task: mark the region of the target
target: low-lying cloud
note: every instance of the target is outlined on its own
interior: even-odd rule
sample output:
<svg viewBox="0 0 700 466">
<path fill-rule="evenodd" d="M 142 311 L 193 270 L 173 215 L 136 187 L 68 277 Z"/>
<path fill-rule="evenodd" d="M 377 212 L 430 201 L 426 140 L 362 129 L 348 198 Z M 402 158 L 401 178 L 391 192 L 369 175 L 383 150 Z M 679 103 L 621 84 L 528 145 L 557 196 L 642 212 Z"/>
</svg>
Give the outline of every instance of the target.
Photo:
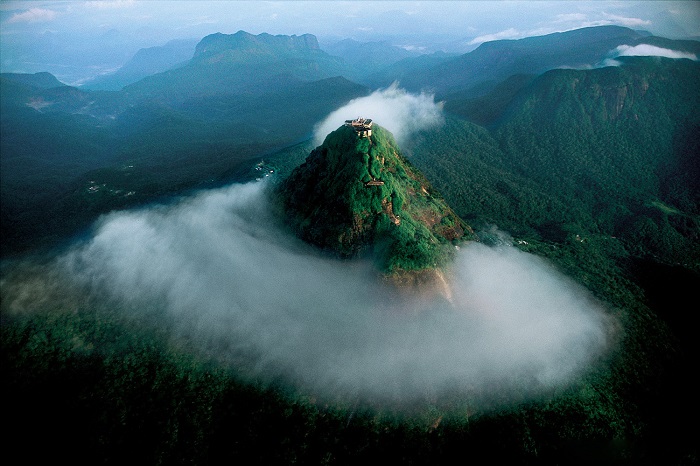
<svg viewBox="0 0 700 466">
<path fill-rule="evenodd" d="M 479 45 L 485 42 L 489 42 L 494 41 L 508 39 L 519 39 L 527 36 L 526 34 L 517 30 L 513 28 L 508 28 L 510 29 L 503 30 L 496 33 L 482 35 L 476 37 L 469 42 L 468 41 L 468 45 Z"/>
<path fill-rule="evenodd" d="M 320 145 L 328 134 L 344 124 L 345 120 L 361 117 L 369 118 L 392 133 L 399 144 L 405 141 L 409 134 L 419 130 L 440 124 L 443 120 L 443 102 L 434 102 L 434 95 L 426 93 L 412 94 L 400 88 L 397 82 L 387 88 L 376 90 L 370 95 L 352 100 L 344 106 L 334 111 L 315 127 L 314 145 Z"/>
<path fill-rule="evenodd" d="M 29 10 L 19 13 L 14 13 L 7 21 L 7 23 L 27 23 L 48 22 L 52 21 L 56 18 L 57 14 L 55 11 L 42 8 L 30 8 Z"/>
<path fill-rule="evenodd" d="M 640 44 L 635 46 L 625 45 L 621 45 L 610 51 L 609 56 L 602 62 L 602 66 L 619 66 L 623 63 L 615 59 L 619 57 L 630 56 L 652 56 L 669 58 L 674 59 L 689 59 L 697 62 L 697 56 L 691 52 L 680 51 L 659 47 L 648 44 Z"/>
<path fill-rule="evenodd" d="M 289 234 L 272 212 L 266 193 L 267 181 L 207 191 L 170 206 L 114 213 L 102 219 L 91 238 L 57 260 L 50 273 L 78 283 L 92 295 L 135 313 L 155 312 L 168 328 L 197 342 L 223 360 L 243 362 L 248 374 L 263 380 L 284 375 L 314 395 L 331 397 L 351 395 L 380 400 L 403 400 L 437 396 L 448 390 L 484 396 L 497 387 L 509 394 L 530 393 L 568 383 L 585 371 L 610 343 L 609 318 L 586 292 L 539 258 L 507 246 L 492 248 L 476 242 L 462 246 L 452 269 L 446 272 L 452 293 L 450 299 L 404 294 L 380 280 L 370 261 L 342 261 L 327 257 Z M 23 296 L 21 306 L 31 307 L 40 297 L 16 292 L 12 296 Z"/>
<path fill-rule="evenodd" d="M 697 61 L 697 57 L 695 54 L 687 52 L 673 50 L 659 47 L 647 44 L 640 44 L 635 46 L 623 45 L 618 46 L 613 52 L 613 56 L 654 56 L 678 59 L 688 59 Z"/>
</svg>

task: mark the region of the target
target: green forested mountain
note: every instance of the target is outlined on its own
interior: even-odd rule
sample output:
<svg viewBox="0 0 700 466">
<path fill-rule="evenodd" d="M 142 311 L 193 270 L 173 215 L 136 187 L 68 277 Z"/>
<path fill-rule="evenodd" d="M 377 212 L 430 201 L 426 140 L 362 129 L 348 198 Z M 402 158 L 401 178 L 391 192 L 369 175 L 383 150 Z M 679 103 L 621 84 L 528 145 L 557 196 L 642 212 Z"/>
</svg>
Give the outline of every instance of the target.
<svg viewBox="0 0 700 466">
<path fill-rule="evenodd" d="M 461 117 L 476 124 L 490 128 L 497 123 L 515 96 L 533 80 L 538 76 L 534 74 L 515 74 L 496 85 L 485 94 L 475 97 L 473 88 L 455 92 L 445 95 L 445 110 L 450 113 Z"/>
<path fill-rule="evenodd" d="M 619 26 L 600 26 L 514 40 L 501 40 L 486 42 L 473 51 L 437 64 L 423 68 L 418 72 L 402 74 L 401 85 L 411 90 L 431 89 L 441 98 L 457 93 L 474 98 L 486 94 L 498 84 L 514 75 L 522 74 L 537 75 L 552 69 L 563 68 L 590 68 L 598 65 L 613 54 L 618 46 L 633 46 L 641 44 L 650 44 L 679 51 L 698 53 L 698 43 L 693 41 L 677 41 L 655 37 L 646 33 Z"/>
<path fill-rule="evenodd" d="M 654 441 L 677 446 L 685 442 L 690 459 L 695 454 L 689 445 L 691 433 L 683 431 L 680 420 L 693 397 L 686 368 L 694 364 L 698 346 L 692 331 L 692 314 L 682 302 L 690 302 L 700 282 L 700 225 L 698 189 L 698 115 L 700 67 L 695 61 L 645 57 L 627 58 L 622 66 L 590 70 L 552 70 L 535 79 L 514 98 L 493 130 L 450 117 L 443 127 L 421 134 L 410 151 L 409 159 L 422 170 L 460 215 L 488 240 L 488 228 L 494 224 L 513 235 L 513 244 L 548 258 L 611 305 L 623 310 L 626 333 L 619 358 L 611 365 L 618 386 L 614 391 L 632 405 L 646 411 L 643 417 Z M 657 452 L 661 463 L 674 455 L 668 448 Z"/>
<path fill-rule="evenodd" d="M 624 66 L 585 71 L 557 70 L 542 75 L 518 98 L 495 134 L 508 158 L 508 163 L 530 179 L 567 198 L 584 204 L 603 232 L 645 245 L 648 252 L 674 262 L 700 259 L 697 240 L 700 193 L 698 182 L 697 147 L 700 93 L 694 85 L 700 75 L 699 63 L 688 60 L 638 57 L 626 59 Z M 653 219 L 653 224 L 639 223 L 639 216 Z M 687 238 L 691 243 L 677 240 Z"/>
<path fill-rule="evenodd" d="M 3 254 L 27 249 L 41 237 L 56 239 L 84 228 L 98 214 L 223 180 L 247 170 L 252 161 L 265 153 L 309 137 L 315 123 L 331 111 L 351 99 L 368 93 L 368 89 L 339 76 L 346 70 L 342 60 L 320 51 L 315 36 L 275 36 L 263 34 L 256 36 L 241 31 L 234 35 L 215 34 L 201 40 L 191 61 L 183 67 L 148 77 L 119 91 L 93 91 L 66 86 L 47 73 L 32 75 L 4 74 L 0 76 L 2 100 L 0 155 L 3 202 L 0 206 L 4 233 Z"/>
<path fill-rule="evenodd" d="M 317 51 L 312 38 L 238 34 L 210 36 L 198 49 L 197 58 L 181 70 L 153 76 L 122 92 L 94 93 L 62 85 L 47 75 L 1 75 L 0 167 L 3 249 L 2 292 L 25 279 L 27 293 L 2 300 L 0 362 L 6 394 L 14 403 L 2 413 L 8 440 L 3 456 L 13 461 L 18 453 L 44 462 L 64 457 L 81 464 L 138 462 L 210 464 L 252 458 L 266 464 L 353 464 L 380 461 L 413 464 L 454 464 L 456 459 L 513 464 L 696 464 L 698 456 L 694 372 L 698 352 L 692 308 L 700 282 L 700 66 L 697 61 L 650 57 L 618 57 L 621 66 L 592 69 L 556 69 L 602 58 L 613 47 L 643 43 L 697 53 L 697 42 L 670 41 L 621 28 L 599 28 L 524 40 L 492 43 L 462 57 L 418 57 L 385 68 L 395 74 L 411 62 L 414 90 L 434 82 L 446 112 L 444 124 L 416 133 L 398 150 L 388 133 L 377 127 L 372 140 L 356 138 L 345 126 L 330 134 L 323 145 L 312 150 L 308 139 L 315 123 L 353 98 L 367 95 L 370 89 L 338 75 L 343 65 Z M 12 266 L 43 245 L 54 246 L 90 225 L 100 214 L 235 180 L 249 180 L 261 159 L 278 173 L 290 226 L 308 241 L 349 256 L 376 246 L 384 270 L 413 270 L 440 262 L 440 246 L 472 228 L 483 244 L 507 239 L 515 248 L 535 254 L 593 293 L 610 316 L 614 347 L 586 376 L 537 400 L 477 413 L 468 406 L 432 405 L 419 413 L 393 414 L 360 404 L 328 406 L 279 382 L 263 387 L 190 352 L 186 342 L 146 320 L 103 311 L 93 300 L 65 297 L 60 290 L 72 287 L 59 277 L 41 278 L 42 260 L 17 271 Z M 16 312 L 31 301 L 33 312 Z M 46 449 L 33 451 L 38 438 Z"/>
<path fill-rule="evenodd" d="M 243 31 L 233 34 L 215 34 L 205 37 L 198 43 L 193 57 L 185 66 L 150 76 L 123 89 L 129 97 L 139 101 L 154 99 L 171 104 L 213 95 L 256 94 L 270 92 L 301 82 L 308 82 L 343 75 L 351 75 L 350 70 L 342 59 L 327 54 L 320 49 L 316 37 L 310 34 L 299 36 L 275 36 L 267 34 L 253 35 Z"/>
<path fill-rule="evenodd" d="M 433 182 L 459 214 L 474 226 L 495 223 L 526 241 L 543 241 L 558 244 L 596 245 L 614 256 L 653 258 L 657 262 L 685 267 L 697 272 L 700 265 L 699 235 L 700 231 L 698 175 L 698 103 L 700 99 L 696 85 L 700 72 L 698 62 L 647 57 L 629 57 L 623 66 L 588 70 L 553 70 L 540 76 L 515 97 L 492 131 L 460 120 L 448 120 L 446 126 L 422 135 L 411 152 L 411 159 Z"/>
<path fill-rule="evenodd" d="M 54 76 L 47 72 L 40 72 L 38 73 L 29 74 L 17 73 L 3 73 L 2 76 L 5 85 L 11 82 L 25 85 L 31 87 L 41 89 L 48 89 L 56 87 L 64 86 L 66 85 L 62 83 Z"/>
<path fill-rule="evenodd" d="M 416 77 L 441 64 L 449 61 L 455 58 L 455 54 L 450 54 L 443 52 L 436 52 L 434 53 L 421 55 L 414 57 L 408 57 L 383 67 L 366 76 L 362 75 L 359 81 L 371 87 L 386 87 L 390 85 L 394 82 L 399 82 L 403 88 L 405 82 L 411 82 Z M 422 87 L 432 89 L 429 82 Z"/>
<path fill-rule="evenodd" d="M 99 214 L 201 186 L 216 184 L 246 172 L 263 154 L 308 137 L 315 123 L 333 109 L 353 98 L 365 95 L 369 90 L 340 77 L 310 82 L 294 82 L 263 94 L 214 96 L 190 101 L 177 108 L 157 102 L 148 102 L 130 107 L 124 104 L 123 94 L 117 92 L 103 93 L 88 92 L 67 86 L 44 90 L 15 83 L 2 77 L 2 104 L 0 152 L 3 234 L 2 253 L 13 253 L 30 248 L 42 238 L 54 242 L 62 236 L 73 234 L 85 227 Z M 89 105 L 93 99 L 102 99 L 101 109 Z M 105 114 L 114 111 L 111 119 Z"/>
<path fill-rule="evenodd" d="M 127 85 L 132 84 L 148 76 L 169 70 L 169 69 L 184 65 L 192 58 L 198 40 L 188 39 L 170 41 L 162 46 L 157 46 L 141 49 L 127 62 L 116 71 L 112 73 L 99 76 L 85 83 L 82 88 L 94 90 L 109 90 L 116 91 L 121 89 Z"/>
<path fill-rule="evenodd" d="M 331 55 L 342 58 L 346 63 L 354 68 L 353 75 L 347 77 L 352 77 L 365 83 L 366 77 L 381 71 L 404 59 L 412 57 L 416 58 L 422 55 L 415 51 L 410 51 L 394 45 L 387 41 L 375 42 L 361 42 L 351 39 L 345 39 L 322 47 L 323 50 Z"/>
<path fill-rule="evenodd" d="M 352 127 L 344 126 L 329 134 L 322 145 L 313 150 L 304 163 L 294 170 L 280 185 L 278 189 L 285 215 L 289 223 L 300 237 L 311 243 L 345 257 L 371 252 L 377 255 L 379 269 L 388 274 L 429 270 L 445 265 L 453 250 L 452 243 L 472 237 L 471 230 L 449 207 L 433 189 L 427 179 L 403 157 L 391 133 L 377 125 L 373 125 L 372 135 L 360 138 Z"/>
</svg>

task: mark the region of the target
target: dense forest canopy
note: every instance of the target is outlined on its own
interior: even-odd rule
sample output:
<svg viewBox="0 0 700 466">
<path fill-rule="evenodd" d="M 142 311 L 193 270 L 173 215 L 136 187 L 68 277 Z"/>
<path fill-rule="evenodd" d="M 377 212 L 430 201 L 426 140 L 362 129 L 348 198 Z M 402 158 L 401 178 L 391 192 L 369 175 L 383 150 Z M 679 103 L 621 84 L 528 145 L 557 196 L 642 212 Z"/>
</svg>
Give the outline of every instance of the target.
<svg viewBox="0 0 700 466">
<path fill-rule="evenodd" d="M 445 265 L 452 255 L 453 245 L 472 236 L 471 228 L 456 216 L 423 175 L 403 157 L 391 133 L 375 123 L 368 137 L 359 137 L 353 128 L 344 126 L 329 134 L 322 145 L 313 150 L 307 159 L 284 180 L 279 193 L 288 221 L 301 237 L 323 248 L 335 251 L 342 257 L 350 257 L 369 251 L 377 254 L 378 268 L 386 273 L 416 272 Z"/>
<path fill-rule="evenodd" d="M 623 27 L 595 27 L 525 39 L 487 42 L 468 54 L 415 55 L 374 43 L 360 55 L 352 42 L 324 51 L 312 35 L 217 34 L 145 53 L 169 68 L 142 77 L 135 62 L 113 82 L 125 83 L 118 91 L 65 86 L 50 74 L 0 74 L 0 210 L 2 225 L 2 376 L 8 404 L 3 410 L 7 458 L 68 459 L 83 464 L 136 462 L 205 464 L 252 458 L 267 464 L 342 464 L 381 460 L 411 464 L 449 464 L 456 456 L 519 463 L 694 464 L 698 455 L 692 371 L 698 350 L 689 306 L 700 283 L 700 70 L 698 41 L 666 39 Z M 374 247 L 382 271 L 417 270 L 448 263 L 463 240 L 532 257 L 550 274 L 561 274 L 604 314 L 606 350 L 593 355 L 575 379 L 532 396 L 516 395 L 499 385 L 391 401 L 345 396 L 329 401 L 278 367 L 273 378 L 255 377 L 262 366 L 279 364 L 261 357 L 256 346 L 214 335 L 201 343 L 206 318 L 184 332 L 178 319 L 195 314 L 206 287 L 197 288 L 196 276 L 210 276 L 227 307 L 275 308 L 255 318 L 290 322 L 283 335 L 293 335 L 297 302 L 340 306 L 362 313 L 368 296 L 356 296 L 332 263 L 352 264 L 355 275 L 365 270 L 361 252 Z M 359 138 L 343 125 L 314 148 L 313 131 L 334 110 L 369 97 L 398 78 L 413 93 L 430 87 L 444 112 L 440 124 L 413 130 L 399 145 L 379 120 L 371 138 Z M 236 270 L 196 268 L 203 245 L 189 241 L 202 212 L 187 210 L 235 192 L 271 203 L 234 205 L 216 220 L 247 240 L 251 251 L 223 248 L 205 259 L 213 264 L 245 264 Z M 126 245 L 124 251 L 153 254 L 150 266 L 158 267 L 158 254 L 176 250 L 191 262 L 169 263 L 147 276 L 124 262 L 125 282 L 151 287 L 104 285 L 99 267 L 63 273 L 71 267 L 100 264 L 78 260 L 111 242 Z M 242 262 L 241 257 L 262 257 L 277 246 L 290 262 L 306 255 L 312 258 L 268 296 L 238 294 L 237 286 L 256 290 L 256 273 L 283 276 L 280 270 Z M 322 284 L 300 299 L 292 288 L 307 277 L 336 283 L 341 302 L 326 300 Z M 285 236 L 285 227 L 320 249 L 334 249 L 343 259 L 330 259 Z M 153 237 L 174 211 L 179 242 Z M 340 335 L 358 327 L 341 311 L 328 317 Z M 675 52 L 677 56 L 625 56 L 639 45 Z M 203 242 L 236 246 L 217 228 Z M 172 320 L 163 309 L 177 297 L 180 316 Z M 283 196 L 287 218 L 274 209 L 273 195 Z M 425 334 L 443 323 L 425 318 Z M 141 225 L 142 237 L 119 225 Z M 106 268 L 119 261 L 100 255 Z"/>
</svg>

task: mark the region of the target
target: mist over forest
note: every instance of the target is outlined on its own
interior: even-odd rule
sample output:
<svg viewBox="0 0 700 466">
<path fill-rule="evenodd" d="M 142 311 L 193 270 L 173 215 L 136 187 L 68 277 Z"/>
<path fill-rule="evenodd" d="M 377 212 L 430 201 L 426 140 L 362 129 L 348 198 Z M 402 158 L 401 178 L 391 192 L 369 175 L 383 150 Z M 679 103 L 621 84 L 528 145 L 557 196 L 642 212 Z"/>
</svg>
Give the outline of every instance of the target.
<svg viewBox="0 0 700 466">
<path fill-rule="evenodd" d="M 61 256 L 44 272 L 49 282 L 30 292 L 21 285 L 5 294 L 17 311 L 56 299 L 100 301 L 99 296 L 129 313 L 162 320 L 178 334 L 185 334 L 205 350 L 230 359 L 248 351 L 256 355 L 249 363 L 251 375 L 267 380 L 289 373 L 318 396 L 331 399 L 341 395 L 367 397 L 371 400 L 419 400 L 453 390 L 468 390 L 492 403 L 486 387 L 499 384 L 504 396 L 533 396 L 543 389 L 566 385 L 611 344 L 613 327 L 591 295 L 541 260 L 506 245 L 492 249 L 476 243 L 463 248 L 449 273 L 448 296 L 407 296 L 377 279 L 378 273 L 367 260 L 343 262 L 323 256 L 290 235 L 271 213 L 264 196 L 266 183 L 258 182 L 214 190 L 171 206 L 110 214 L 101 221 L 92 239 Z M 53 275 L 72 283 L 76 297 L 51 297 L 58 287 L 51 283 Z M 19 297 L 29 293 L 36 295 L 27 300 Z"/>
<path fill-rule="evenodd" d="M 4 56 L 0 75 L 1 365 L 4 393 L 5 458 L 66 459 L 82 464 L 138 462 L 214 464 L 242 460 L 272 464 L 350 464 L 380 460 L 404 464 L 447 464 L 464 457 L 515 464 L 695 464 L 698 455 L 692 371 L 698 360 L 690 307 L 700 283 L 700 75 L 697 7 L 689 2 L 644 2 L 635 8 L 614 4 L 551 2 L 550 12 L 520 4 L 524 14 L 494 19 L 497 3 L 442 3 L 444 19 L 416 2 L 333 2 L 335 11 L 313 1 L 280 5 L 245 1 L 246 12 L 234 13 L 228 4 L 204 4 L 198 25 L 179 19 L 191 2 L 172 2 L 171 22 L 155 18 L 145 2 L 13 2 L 0 8 Z M 96 20 L 116 28 L 95 40 L 105 49 L 101 63 L 85 44 L 81 58 L 70 52 L 66 30 L 88 37 Z M 154 30 L 136 30 L 117 22 L 137 13 Z M 348 24 L 328 29 L 328 22 L 342 9 Z M 299 5 L 318 22 L 300 19 Z"/>
</svg>

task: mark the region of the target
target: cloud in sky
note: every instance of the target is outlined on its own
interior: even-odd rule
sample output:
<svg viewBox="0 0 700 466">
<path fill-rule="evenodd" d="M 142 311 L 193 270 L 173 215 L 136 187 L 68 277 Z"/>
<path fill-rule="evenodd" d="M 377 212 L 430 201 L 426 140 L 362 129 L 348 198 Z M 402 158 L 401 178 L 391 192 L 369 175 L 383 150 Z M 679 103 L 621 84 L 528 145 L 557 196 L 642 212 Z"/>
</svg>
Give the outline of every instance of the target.
<svg viewBox="0 0 700 466">
<path fill-rule="evenodd" d="M 6 21 L 11 24 L 16 23 L 34 23 L 49 22 L 55 20 L 57 16 L 57 12 L 49 9 L 39 8 L 32 8 L 21 13 L 15 13 Z"/>
<path fill-rule="evenodd" d="M 614 56 L 655 56 L 678 59 L 688 59 L 697 61 L 697 56 L 692 53 L 668 49 L 646 44 L 640 44 L 635 46 L 623 45 L 619 46 L 610 54 Z"/>
<path fill-rule="evenodd" d="M 87 0 L 84 4 L 89 7 L 100 9 L 117 9 L 133 7 L 136 3 L 135 0 Z"/>
<path fill-rule="evenodd" d="M 547 29 L 557 33 L 555 25 L 568 23 L 571 28 L 597 24 L 617 24 L 632 27 L 658 26 L 649 22 L 661 9 L 688 12 L 690 2 L 610 2 L 606 1 L 582 2 L 555 1 L 551 2 L 383 2 L 379 1 L 355 2 L 324 1 L 320 2 L 200 1 L 173 1 L 91 0 L 68 2 L 43 2 L 41 7 L 30 1 L 7 2 L 14 9 L 51 9 L 57 11 L 69 11 L 64 26 L 69 28 L 81 23 L 88 25 L 97 11 L 109 12 L 110 27 L 124 31 L 134 28 L 125 12 L 129 10 L 152 17 L 164 33 L 171 34 L 189 22 L 189 18 L 205 15 L 218 18 L 221 30 L 200 28 L 193 32 L 203 36 L 212 32 L 232 33 L 241 28 L 251 33 L 294 34 L 310 33 L 318 35 L 344 36 L 362 40 L 376 40 L 382 36 L 414 34 L 458 37 L 466 41 L 471 28 L 479 28 L 474 34 L 481 37 L 512 38 L 502 36 L 509 30 L 519 31 L 522 37 L 529 35 L 528 31 Z M 381 18 L 382 28 L 359 29 L 371 27 L 377 18 Z M 177 37 L 167 36 L 164 41 Z M 277 15 L 270 25 L 272 15 Z"/>
<path fill-rule="evenodd" d="M 605 13 L 604 12 L 605 20 L 602 21 L 609 21 L 609 24 L 614 24 L 627 27 L 634 28 L 649 26 L 653 23 L 649 20 L 645 20 L 640 18 L 632 17 L 628 17 L 617 15 Z"/>
<path fill-rule="evenodd" d="M 564 32 L 585 27 L 604 26 L 616 25 L 633 28 L 637 28 L 651 26 L 653 22 L 641 18 L 610 14 L 603 12 L 592 15 L 579 12 L 574 13 L 566 13 L 556 14 L 551 21 L 541 21 L 539 28 L 521 29 L 512 27 L 493 33 L 479 35 L 467 43 L 470 45 L 479 45 L 485 42 L 508 39 L 517 39 L 560 32 Z"/>
<path fill-rule="evenodd" d="M 587 21 L 587 16 L 582 13 L 564 13 L 562 14 L 557 14 L 553 22 L 558 23 L 564 22 L 579 21 Z"/>
<path fill-rule="evenodd" d="M 345 120 L 360 117 L 371 118 L 376 123 L 390 131 L 399 143 L 405 142 L 412 132 L 440 124 L 443 120 L 442 110 L 443 106 L 442 102 L 434 102 L 434 95 L 426 93 L 416 94 L 411 94 L 400 88 L 398 83 L 394 83 L 390 87 L 378 90 L 367 96 L 354 99 L 342 107 L 334 111 L 315 127 L 314 143 L 319 146 L 328 134 L 341 126 Z"/>
<path fill-rule="evenodd" d="M 524 33 L 521 32 L 514 28 L 510 28 L 496 33 L 491 34 L 487 34 L 476 37 L 469 42 L 469 45 L 475 45 L 483 43 L 497 40 L 508 39 L 520 38 L 524 36 Z"/>
<path fill-rule="evenodd" d="M 626 56 L 652 56 L 669 58 L 674 59 L 689 59 L 695 61 L 699 60 L 694 53 L 663 48 L 648 44 L 640 44 L 635 46 L 621 45 L 610 51 L 609 56 L 603 60 L 600 66 L 620 66 L 623 64 L 615 58 Z"/>
</svg>

